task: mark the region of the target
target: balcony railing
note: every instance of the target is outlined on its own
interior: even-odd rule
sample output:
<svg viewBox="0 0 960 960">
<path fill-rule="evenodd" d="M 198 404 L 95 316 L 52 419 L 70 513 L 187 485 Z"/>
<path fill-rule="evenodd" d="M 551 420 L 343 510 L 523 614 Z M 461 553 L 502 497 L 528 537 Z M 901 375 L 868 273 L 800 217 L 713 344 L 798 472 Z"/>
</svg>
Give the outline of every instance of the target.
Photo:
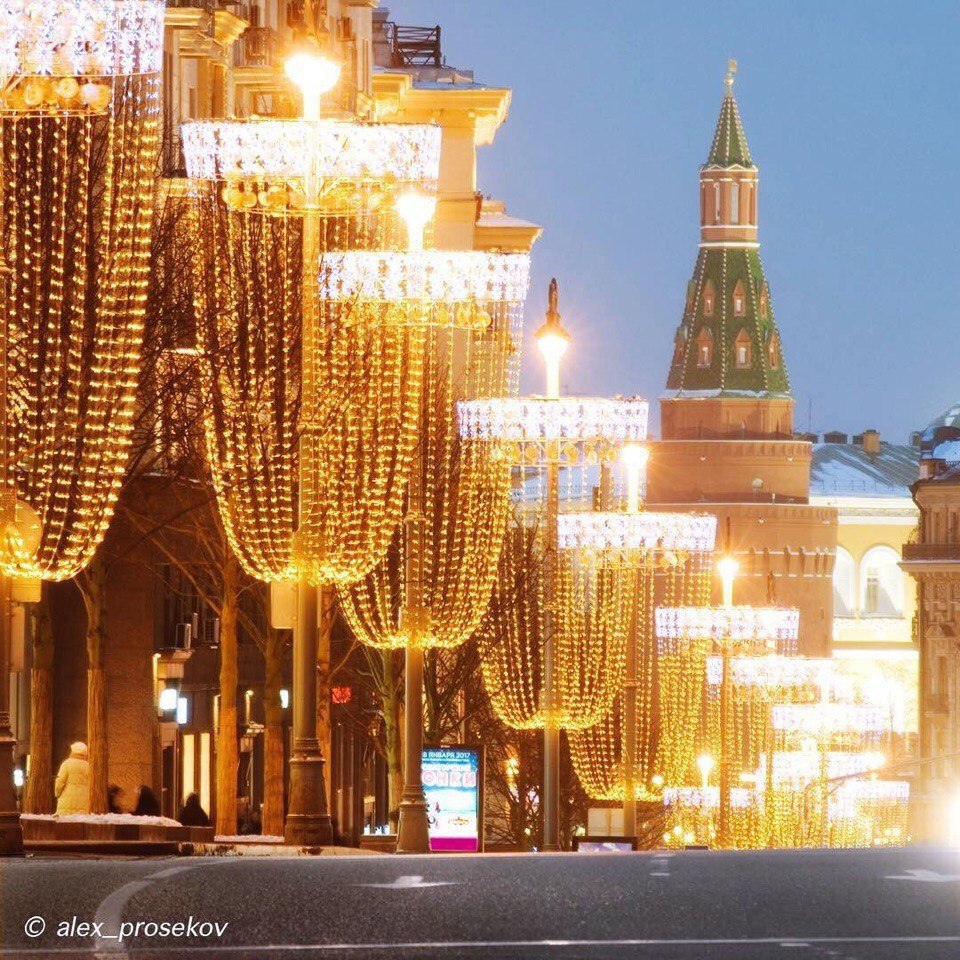
<svg viewBox="0 0 960 960">
<path fill-rule="evenodd" d="M 239 66 L 254 67 L 272 67 L 278 65 L 280 58 L 280 43 L 278 35 L 273 28 L 261 26 L 251 26 L 242 34 L 242 45 Z"/>
<path fill-rule="evenodd" d="M 441 26 L 430 27 L 403 26 L 387 20 L 385 24 L 386 36 L 391 48 L 392 66 L 397 67 L 426 66 L 441 67 L 443 64 L 441 50 Z"/>
<path fill-rule="evenodd" d="M 905 543 L 902 548 L 902 556 L 904 560 L 955 561 L 960 562 L 960 543 Z"/>
</svg>

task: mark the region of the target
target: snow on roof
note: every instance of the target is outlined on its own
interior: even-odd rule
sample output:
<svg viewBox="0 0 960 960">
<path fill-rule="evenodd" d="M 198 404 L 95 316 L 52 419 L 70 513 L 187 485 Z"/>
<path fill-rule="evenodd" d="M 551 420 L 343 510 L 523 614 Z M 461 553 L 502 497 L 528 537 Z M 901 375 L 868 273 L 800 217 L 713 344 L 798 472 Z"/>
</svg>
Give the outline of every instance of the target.
<svg viewBox="0 0 960 960">
<path fill-rule="evenodd" d="M 947 440 L 940 443 L 934 447 L 932 455 L 934 459 L 939 459 L 951 464 L 960 464 L 960 440 Z"/>
<path fill-rule="evenodd" d="M 857 444 L 818 443 L 812 446 L 810 495 L 848 494 L 862 496 L 911 496 L 909 486 L 917 480 L 919 475 L 918 451 L 915 447 L 881 442 L 879 454 L 868 454 Z"/>
</svg>

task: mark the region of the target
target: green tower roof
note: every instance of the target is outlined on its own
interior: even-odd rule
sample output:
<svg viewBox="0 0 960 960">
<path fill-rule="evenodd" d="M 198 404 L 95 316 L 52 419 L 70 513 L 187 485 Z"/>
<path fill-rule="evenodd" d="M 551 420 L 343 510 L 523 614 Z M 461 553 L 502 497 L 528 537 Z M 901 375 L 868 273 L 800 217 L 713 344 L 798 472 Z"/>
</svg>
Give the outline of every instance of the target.
<svg viewBox="0 0 960 960">
<path fill-rule="evenodd" d="M 726 167 L 737 165 L 744 167 L 753 166 L 752 160 L 740 117 L 736 100 L 733 94 L 733 76 L 728 74 L 719 117 L 715 133 L 707 160 L 705 165 Z"/>
<path fill-rule="evenodd" d="M 770 294 L 756 242 L 731 239 L 701 243 L 692 279 L 688 283 L 683 314 L 675 336 L 673 356 L 667 380 L 665 396 L 672 397 L 788 397 L 790 388 Z M 707 166 L 738 166 L 756 169 L 751 159 L 733 93 L 730 74 Z"/>
</svg>

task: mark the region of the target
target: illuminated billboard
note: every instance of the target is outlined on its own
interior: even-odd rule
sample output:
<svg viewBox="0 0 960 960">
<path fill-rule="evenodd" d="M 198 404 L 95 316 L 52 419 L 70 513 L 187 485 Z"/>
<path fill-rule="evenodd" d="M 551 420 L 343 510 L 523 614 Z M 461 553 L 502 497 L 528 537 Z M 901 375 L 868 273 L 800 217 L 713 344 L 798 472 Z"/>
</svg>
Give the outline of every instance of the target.
<svg viewBox="0 0 960 960">
<path fill-rule="evenodd" d="M 480 846 L 481 828 L 481 752 L 477 747 L 452 746 L 439 748 L 425 748 L 423 752 L 422 778 L 428 811 L 430 846 L 432 851 L 452 851 L 477 852 Z"/>
</svg>

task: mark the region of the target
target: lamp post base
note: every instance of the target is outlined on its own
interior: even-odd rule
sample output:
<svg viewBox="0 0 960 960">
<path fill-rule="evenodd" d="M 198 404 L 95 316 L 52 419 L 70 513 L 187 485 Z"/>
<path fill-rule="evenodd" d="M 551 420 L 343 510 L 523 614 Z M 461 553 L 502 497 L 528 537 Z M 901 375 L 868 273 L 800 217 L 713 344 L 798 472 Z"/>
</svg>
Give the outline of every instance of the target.
<svg viewBox="0 0 960 960">
<path fill-rule="evenodd" d="M 0 856 L 22 856 L 24 852 L 22 827 L 13 786 L 14 755 L 16 742 L 7 730 L 0 734 Z"/>
<path fill-rule="evenodd" d="M 418 798 L 403 798 L 400 804 L 396 851 L 399 854 L 421 854 L 430 852 L 428 826 L 427 802 L 422 796 Z"/>
<path fill-rule="evenodd" d="M 289 810 L 285 823 L 285 842 L 290 845 L 307 846 L 331 845 L 333 841 L 332 822 L 327 809 L 324 781 L 324 759 L 317 751 L 316 755 L 293 756 L 290 761 L 290 801 Z"/>
</svg>

